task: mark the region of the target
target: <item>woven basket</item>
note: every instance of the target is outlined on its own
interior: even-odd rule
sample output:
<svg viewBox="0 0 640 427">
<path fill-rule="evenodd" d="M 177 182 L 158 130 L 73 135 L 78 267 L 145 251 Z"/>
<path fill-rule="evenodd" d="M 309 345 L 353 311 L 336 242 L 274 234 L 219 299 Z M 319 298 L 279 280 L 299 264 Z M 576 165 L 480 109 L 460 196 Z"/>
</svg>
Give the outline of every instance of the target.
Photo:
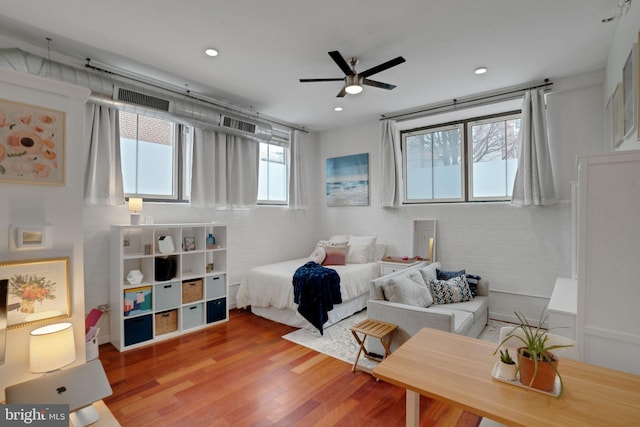
<svg viewBox="0 0 640 427">
<path fill-rule="evenodd" d="M 156 335 L 160 335 L 175 331 L 178 329 L 177 316 L 177 310 L 173 309 L 175 310 L 171 310 L 155 314 L 155 327 Z"/>
<path fill-rule="evenodd" d="M 182 303 L 184 304 L 202 300 L 203 298 L 203 279 L 197 279 L 195 280 L 183 281 L 182 286 Z"/>
</svg>

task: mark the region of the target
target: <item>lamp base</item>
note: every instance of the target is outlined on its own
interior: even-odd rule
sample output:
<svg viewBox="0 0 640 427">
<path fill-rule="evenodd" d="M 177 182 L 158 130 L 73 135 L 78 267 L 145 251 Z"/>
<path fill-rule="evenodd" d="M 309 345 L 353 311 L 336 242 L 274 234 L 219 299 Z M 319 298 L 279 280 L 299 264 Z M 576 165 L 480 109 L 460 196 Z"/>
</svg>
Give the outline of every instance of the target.
<svg viewBox="0 0 640 427">
<path fill-rule="evenodd" d="M 100 417 L 97 411 L 93 406 L 94 405 L 89 405 L 77 410 L 70 413 L 70 420 L 74 427 L 82 427 L 87 426 L 96 422 Z"/>
<path fill-rule="evenodd" d="M 130 217 L 131 219 L 130 221 L 131 225 L 140 225 L 141 223 L 141 215 L 138 213 L 132 213 Z"/>
</svg>

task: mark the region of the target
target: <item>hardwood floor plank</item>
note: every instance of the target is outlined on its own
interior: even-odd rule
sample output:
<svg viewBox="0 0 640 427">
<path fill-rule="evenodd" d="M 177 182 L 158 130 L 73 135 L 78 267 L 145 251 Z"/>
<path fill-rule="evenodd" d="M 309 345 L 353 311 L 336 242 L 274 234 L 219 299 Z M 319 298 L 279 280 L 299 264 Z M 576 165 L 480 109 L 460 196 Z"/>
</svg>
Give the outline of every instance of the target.
<svg viewBox="0 0 640 427">
<path fill-rule="evenodd" d="M 109 344 L 100 346 L 100 357 L 115 394 L 104 400 L 122 426 L 180 427 L 185 426 L 335 426 L 403 426 L 405 417 L 405 390 L 377 380 L 362 371 L 351 372 L 350 364 L 280 338 L 295 329 L 263 319 L 244 310 L 232 310 L 228 322 L 158 343 L 121 353 Z M 421 426 L 456 425 L 460 427 L 477 427 L 480 417 L 423 397 L 421 401 Z"/>
</svg>

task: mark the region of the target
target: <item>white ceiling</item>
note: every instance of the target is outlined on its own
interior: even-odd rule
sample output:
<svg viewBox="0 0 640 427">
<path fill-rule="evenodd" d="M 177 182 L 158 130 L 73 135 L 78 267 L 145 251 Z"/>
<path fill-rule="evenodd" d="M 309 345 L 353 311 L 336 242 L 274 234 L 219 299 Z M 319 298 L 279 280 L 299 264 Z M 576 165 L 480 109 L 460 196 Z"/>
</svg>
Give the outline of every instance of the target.
<svg viewBox="0 0 640 427">
<path fill-rule="evenodd" d="M 263 0 L 119 0 L 100 1 L 74 0 L 3 0 L 0 12 L 0 33 L 34 47 L 47 48 L 46 36 L 52 38 L 50 49 L 79 59 L 90 58 L 94 61 L 167 81 L 177 86 L 249 109 L 263 115 L 315 130 L 323 130 L 377 118 L 381 115 L 473 94 L 549 78 L 553 79 L 604 68 L 616 23 L 602 24 L 600 20 L 616 14 L 618 0 Z M 336 98 L 342 82 L 299 84 L 298 78 L 343 77 L 342 72 L 326 53 L 339 50 L 345 58 L 355 56 L 361 59 L 357 69 L 361 71 L 398 56 L 403 56 L 407 62 L 375 75 L 371 79 L 398 85 L 392 92 L 367 86 L 362 94 Z M 211 45 L 222 52 L 215 58 L 206 57 L 202 51 Z M 479 65 L 488 66 L 489 72 L 482 76 L 473 75 L 473 70 Z M 337 104 L 345 107 L 343 112 L 332 111 Z"/>
</svg>

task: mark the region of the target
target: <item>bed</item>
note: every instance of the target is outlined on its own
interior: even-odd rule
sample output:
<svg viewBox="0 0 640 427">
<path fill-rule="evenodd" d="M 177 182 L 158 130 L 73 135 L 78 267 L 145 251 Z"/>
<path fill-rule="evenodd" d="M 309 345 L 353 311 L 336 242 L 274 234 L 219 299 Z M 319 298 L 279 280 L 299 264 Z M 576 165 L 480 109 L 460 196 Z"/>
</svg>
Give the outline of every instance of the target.
<svg viewBox="0 0 640 427">
<path fill-rule="evenodd" d="M 314 328 L 297 310 L 297 305 L 294 301 L 294 289 L 291 281 L 297 269 L 309 261 L 311 257 L 306 257 L 255 267 L 249 270 L 242 279 L 237 295 L 237 308 L 246 308 L 250 306 L 252 313 L 273 321 L 300 328 Z M 324 265 L 328 268 L 334 269 L 340 277 L 340 292 L 342 299 L 342 303 L 334 305 L 333 309 L 328 312 L 328 320 L 323 326 L 327 327 L 367 307 L 369 296 L 370 281 L 380 276 L 380 269 L 376 260 L 381 259 L 384 253 L 384 245 L 375 244 L 375 237 L 367 256 L 357 257 L 353 255 L 357 251 L 359 246 L 353 243 L 359 241 L 352 236 L 348 251 L 353 256 L 347 256 L 343 265 Z M 318 245 L 322 244 L 328 241 L 319 241 Z M 336 239 L 334 235 L 329 241 Z"/>
</svg>

